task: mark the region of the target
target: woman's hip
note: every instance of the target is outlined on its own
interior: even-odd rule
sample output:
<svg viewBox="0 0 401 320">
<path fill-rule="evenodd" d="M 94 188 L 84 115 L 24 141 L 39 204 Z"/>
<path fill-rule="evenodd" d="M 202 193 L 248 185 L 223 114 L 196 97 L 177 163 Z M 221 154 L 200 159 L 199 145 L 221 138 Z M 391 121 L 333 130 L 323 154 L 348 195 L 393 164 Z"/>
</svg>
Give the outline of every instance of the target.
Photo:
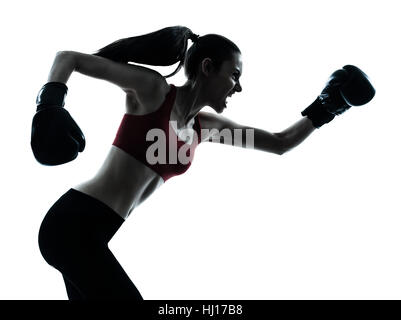
<svg viewBox="0 0 401 320">
<path fill-rule="evenodd" d="M 52 259 L 51 256 L 72 254 L 78 250 L 88 250 L 88 248 L 106 245 L 120 227 L 124 221 L 118 214 L 106 205 L 98 200 L 88 195 L 74 189 L 70 189 L 57 200 L 49 210 L 44 218 L 40 227 L 38 239 L 41 252 L 44 257 L 47 261 Z"/>
</svg>

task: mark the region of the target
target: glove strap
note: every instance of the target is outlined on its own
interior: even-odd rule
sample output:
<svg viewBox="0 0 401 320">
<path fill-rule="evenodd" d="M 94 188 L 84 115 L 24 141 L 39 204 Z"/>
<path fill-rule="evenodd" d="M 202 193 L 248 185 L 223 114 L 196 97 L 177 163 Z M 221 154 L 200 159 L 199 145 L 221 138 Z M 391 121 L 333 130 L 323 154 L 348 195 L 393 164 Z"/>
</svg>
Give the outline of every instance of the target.
<svg viewBox="0 0 401 320">
<path fill-rule="evenodd" d="M 327 110 L 322 104 L 322 98 L 320 95 L 314 102 L 301 113 L 303 116 L 307 116 L 312 122 L 312 123 L 315 128 L 319 128 L 323 125 L 327 123 L 328 123 L 334 119 L 335 115 Z"/>
<path fill-rule="evenodd" d="M 45 108 L 52 106 L 60 107 L 64 107 L 64 101 L 68 90 L 67 86 L 63 83 L 57 82 L 49 82 L 44 85 L 39 92 L 36 100 L 37 108 L 37 112 Z"/>
</svg>

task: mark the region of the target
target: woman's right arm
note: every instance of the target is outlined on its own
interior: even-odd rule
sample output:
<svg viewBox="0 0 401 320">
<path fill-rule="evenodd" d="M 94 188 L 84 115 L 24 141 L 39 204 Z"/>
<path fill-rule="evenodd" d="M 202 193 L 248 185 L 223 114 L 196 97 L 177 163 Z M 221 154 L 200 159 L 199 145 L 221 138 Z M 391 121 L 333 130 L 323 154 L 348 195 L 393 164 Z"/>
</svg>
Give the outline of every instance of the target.
<svg viewBox="0 0 401 320">
<path fill-rule="evenodd" d="M 74 70 L 80 73 L 91 77 L 108 81 L 118 86 L 126 92 L 135 92 L 139 94 L 149 94 L 160 88 L 165 89 L 168 85 L 164 77 L 156 71 L 145 67 L 124 63 L 120 63 L 98 56 L 72 51 L 59 51 L 56 56 L 48 78 L 48 82 L 59 82 L 66 83 Z"/>
<path fill-rule="evenodd" d="M 32 122 L 31 145 L 35 158 L 43 165 L 59 165 L 73 160 L 77 157 L 78 153 L 83 151 L 85 147 L 85 139 L 83 133 L 64 107 L 64 100 L 68 90 L 66 84 L 72 72 L 76 71 L 92 77 L 108 81 L 118 86 L 128 93 L 134 92 L 144 97 L 156 94 L 168 85 L 165 79 L 156 71 L 143 67 L 115 62 L 98 56 L 70 51 L 62 51 L 57 53 L 48 78 L 48 82 L 40 90 L 36 100 L 37 110 Z"/>
</svg>

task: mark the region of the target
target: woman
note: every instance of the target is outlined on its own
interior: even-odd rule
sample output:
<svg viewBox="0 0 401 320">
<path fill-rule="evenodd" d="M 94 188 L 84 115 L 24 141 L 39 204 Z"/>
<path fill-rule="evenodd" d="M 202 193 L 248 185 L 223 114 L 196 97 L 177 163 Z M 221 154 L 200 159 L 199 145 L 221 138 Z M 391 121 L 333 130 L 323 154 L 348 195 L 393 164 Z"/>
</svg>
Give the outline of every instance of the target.
<svg viewBox="0 0 401 320">
<path fill-rule="evenodd" d="M 46 261 L 62 273 L 69 299 L 142 299 L 141 295 L 111 252 L 107 244 L 133 209 L 137 206 L 169 178 L 184 172 L 189 168 L 197 144 L 203 141 L 226 143 L 248 147 L 247 142 L 256 149 L 281 155 L 299 144 L 317 128 L 333 119 L 335 115 L 343 112 L 352 105 L 361 105 L 373 98 L 374 91 L 365 74 L 356 67 L 346 66 L 332 75 L 321 95 L 301 114 L 305 116 L 292 126 L 282 132 L 273 134 L 263 130 L 238 124 L 222 116 L 201 111 L 202 107 L 209 106 L 217 113 L 222 113 L 227 106 L 227 98 L 242 91 L 240 80 L 242 69 L 241 52 L 235 44 L 223 36 L 211 34 L 200 37 L 187 28 L 178 26 L 166 28 L 146 35 L 119 40 L 105 47 L 93 55 L 67 51 L 58 52 L 48 78 L 48 82 L 39 93 L 37 100 L 38 109 L 33 121 L 31 145 L 35 156 L 41 164 L 58 165 L 72 160 L 85 148 L 85 139 L 80 129 L 63 106 L 67 89 L 66 84 L 73 71 L 108 81 L 120 87 L 126 94 L 126 111 L 111 149 L 98 173 L 91 179 L 70 189 L 53 205 L 43 220 L 39 234 L 39 244 L 41 252 Z M 151 65 L 170 65 L 180 62 L 173 75 L 184 65 L 187 81 L 181 88 L 168 83 L 164 77 L 154 70 L 127 63 L 134 62 Z M 187 52 L 188 38 L 194 42 Z M 241 135 L 233 133 L 242 129 Z"/>
</svg>

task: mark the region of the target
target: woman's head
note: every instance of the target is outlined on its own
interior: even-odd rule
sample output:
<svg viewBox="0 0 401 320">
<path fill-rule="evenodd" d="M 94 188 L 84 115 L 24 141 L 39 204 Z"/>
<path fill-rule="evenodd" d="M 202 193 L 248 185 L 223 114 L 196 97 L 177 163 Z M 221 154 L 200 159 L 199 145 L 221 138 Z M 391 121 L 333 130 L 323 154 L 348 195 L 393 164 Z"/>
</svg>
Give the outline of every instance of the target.
<svg viewBox="0 0 401 320">
<path fill-rule="evenodd" d="M 236 92 L 242 91 L 239 81 L 242 70 L 241 53 L 238 47 L 230 40 L 220 35 L 214 34 L 208 34 L 200 37 L 194 34 L 189 28 L 181 26 L 174 26 L 165 28 L 145 35 L 122 39 L 114 42 L 98 51 L 95 55 L 101 56 L 119 62 L 131 62 L 159 66 L 168 66 L 179 62 L 177 69 L 165 78 L 175 75 L 184 64 L 184 71 L 190 82 L 201 81 L 210 99 L 209 105 L 218 112 L 222 112 L 226 106 L 227 97 Z M 193 41 L 191 47 L 187 50 L 189 40 Z"/>
<path fill-rule="evenodd" d="M 196 39 L 193 44 L 186 53 L 184 67 L 185 73 L 189 80 L 194 80 L 198 74 L 198 70 L 200 65 L 204 59 L 209 58 L 211 61 L 213 66 L 218 73 L 224 61 L 232 60 L 235 56 L 241 53 L 238 47 L 230 40 L 220 35 L 214 34 L 207 34 Z"/>
<path fill-rule="evenodd" d="M 230 40 L 220 35 L 214 34 L 209 34 L 198 38 L 194 36 L 194 43 L 189 49 L 186 54 L 184 65 L 185 74 L 190 82 L 200 82 L 204 90 L 207 94 L 208 99 L 207 104 L 219 114 L 227 107 L 227 100 L 233 93 L 242 91 L 239 81 L 242 71 L 242 66 L 241 53 L 238 47 Z"/>
<path fill-rule="evenodd" d="M 159 66 L 167 66 L 180 62 L 176 70 L 165 78 L 170 77 L 177 73 L 185 63 L 185 73 L 189 80 L 194 80 L 198 73 L 198 68 L 201 62 L 206 58 L 210 58 L 215 69 L 218 70 L 224 61 L 229 60 L 236 54 L 240 53 L 239 48 L 230 40 L 222 36 L 215 34 L 209 34 L 198 38 L 189 28 L 181 26 L 169 27 L 144 35 L 121 39 L 110 44 L 99 50 L 95 55 L 101 56 L 119 62 L 131 62 Z M 195 41 L 187 52 L 189 38 Z"/>
</svg>

